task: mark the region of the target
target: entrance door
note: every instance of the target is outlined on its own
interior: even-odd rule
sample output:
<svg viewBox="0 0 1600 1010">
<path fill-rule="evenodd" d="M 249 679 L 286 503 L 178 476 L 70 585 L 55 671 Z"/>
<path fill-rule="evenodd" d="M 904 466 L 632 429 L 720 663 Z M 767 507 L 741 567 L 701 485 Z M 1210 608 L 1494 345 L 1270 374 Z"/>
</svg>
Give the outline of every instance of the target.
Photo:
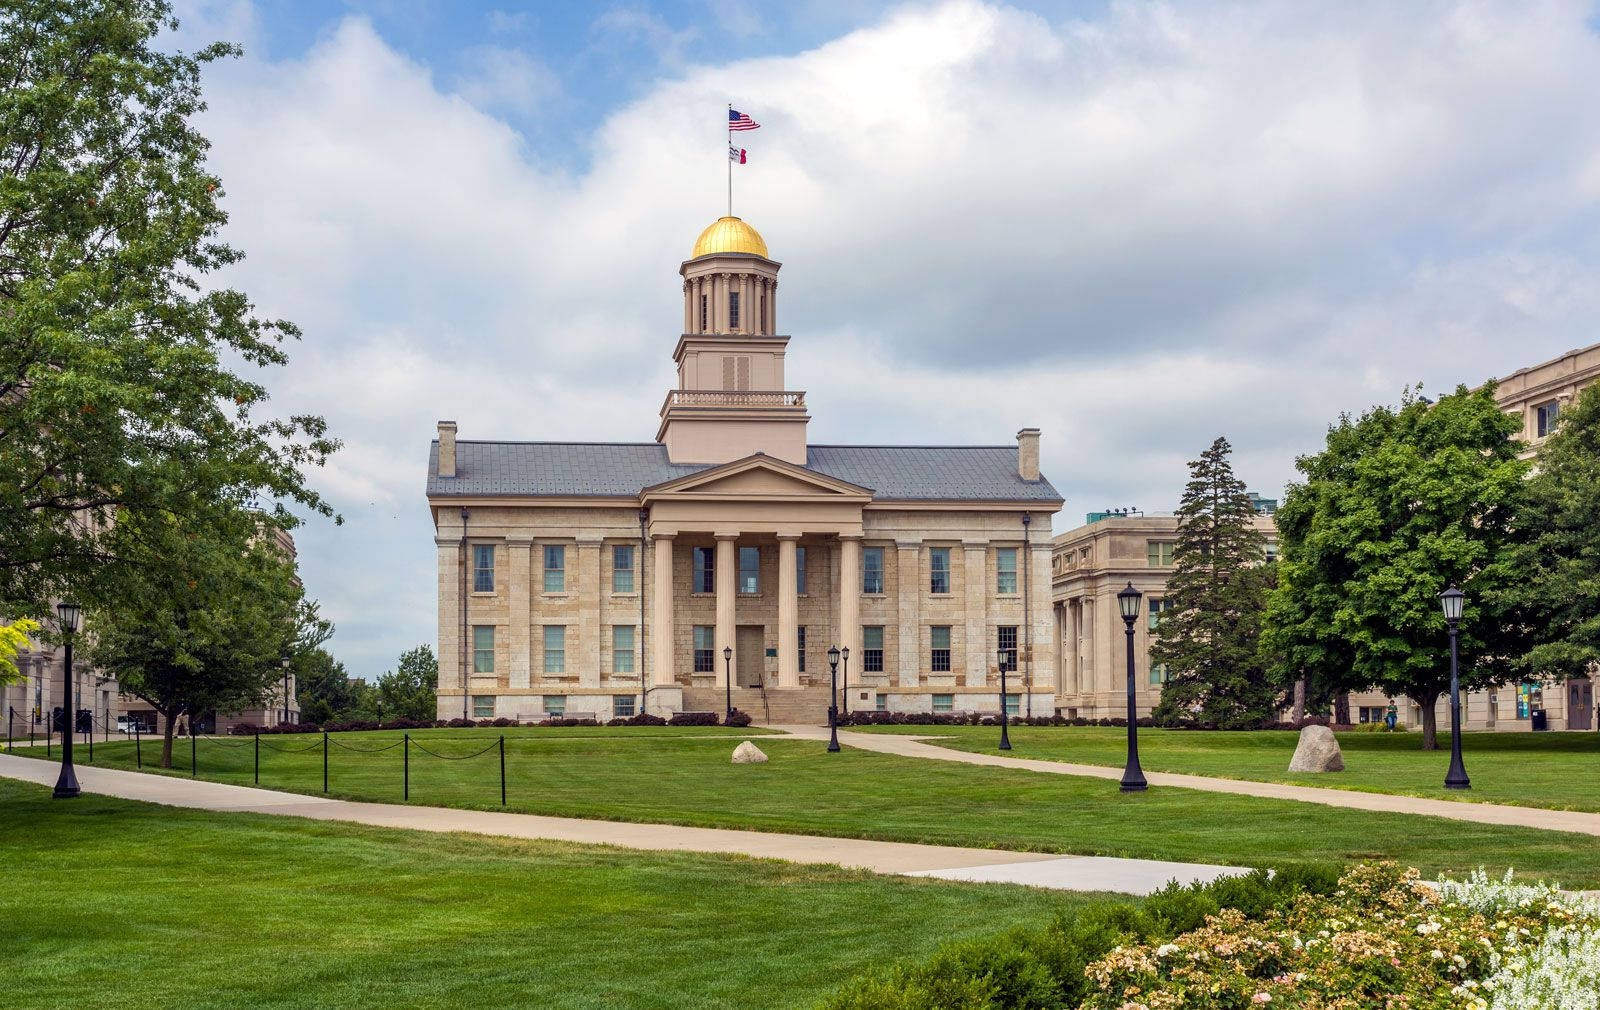
<svg viewBox="0 0 1600 1010">
<path fill-rule="evenodd" d="M 761 685 L 764 666 L 764 626 L 737 626 L 736 631 L 736 657 L 737 663 L 736 678 L 738 687 L 755 687 Z"/>
<path fill-rule="evenodd" d="M 1568 708 L 1567 727 L 1571 730 L 1591 730 L 1593 722 L 1594 688 L 1592 679 L 1568 681 Z"/>
</svg>

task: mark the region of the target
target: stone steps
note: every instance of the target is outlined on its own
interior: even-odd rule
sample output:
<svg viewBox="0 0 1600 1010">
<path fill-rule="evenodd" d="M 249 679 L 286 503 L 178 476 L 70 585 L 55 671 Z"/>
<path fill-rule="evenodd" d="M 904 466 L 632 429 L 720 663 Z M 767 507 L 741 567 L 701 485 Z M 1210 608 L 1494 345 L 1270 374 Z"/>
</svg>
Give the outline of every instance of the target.
<svg viewBox="0 0 1600 1010">
<path fill-rule="evenodd" d="M 767 689 L 765 706 L 761 690 L 756 688 L 733 688 L 732 703 L 735 708 L 748 714 L 758 723 L 809 725 L 826 725 L 829 690 L 825 687 L 809 686 L 794 690 Z M 727 700 L 722 688 L 685 687 L 684 692 L 684 710 L 722 712 Z"/>
</svg>

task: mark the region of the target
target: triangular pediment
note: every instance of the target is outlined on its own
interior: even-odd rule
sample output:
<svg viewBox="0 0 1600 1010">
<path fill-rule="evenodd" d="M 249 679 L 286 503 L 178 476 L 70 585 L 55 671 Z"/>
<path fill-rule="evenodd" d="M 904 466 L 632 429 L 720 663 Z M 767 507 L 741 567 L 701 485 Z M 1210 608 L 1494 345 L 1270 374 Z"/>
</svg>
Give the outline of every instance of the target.
<svg viewBox="0 0 1600 1010">
<path fill-rule="evenodd" d="M 645 495 L 652 498 L 675 497 L 789 501 L 799 499 L 845 501 L 865 501 L 871 498 L 871 490 L 762 454 L 757 454 L 644 489 Z"/>
</svg>

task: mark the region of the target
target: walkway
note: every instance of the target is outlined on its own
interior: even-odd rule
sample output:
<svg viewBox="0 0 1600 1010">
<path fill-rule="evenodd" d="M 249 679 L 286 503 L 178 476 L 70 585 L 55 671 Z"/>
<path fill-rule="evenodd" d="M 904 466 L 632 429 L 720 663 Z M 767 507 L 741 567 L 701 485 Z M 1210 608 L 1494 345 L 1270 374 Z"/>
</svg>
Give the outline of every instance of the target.
<svg viewBox="0 0 1600 1010">
<path fill-rule="evenodd" d="M 438 832 L 462 832 L 653 850 L 693 851 L 856 867 L 879 873 L 1023 884 L 1057 889 L 1147 894 L 1176 879 L 1182 882 L 1207 881 L 1244 870 L 1214 865 L 1019 852 L 645 823 L 621 822 L 329 799 L 169 776 L 77 766 L 80 787 L 88 793 L 209 811 L 247 812 Z M 0 776 L 53 786 L 59 771 L 59 763 L 0 754 Z"/>
<path fill-rule="evenodd" d="M 1148 771 L 1144 775 L 1152 787 L 1164 786 L 1304 802 L 1369 811 L 1425 815 L 1484 824 L 1518 826 L 1600 836 L 1600 813 L 1556 810 L 1335 789 Z M 1119 768 L 968 752 L 926 743 L 927 739 L 936 739 L 936 727 L 930 735 L 920 736 L 839 731 L 840 744 L 858 749 L 906 757 L 1029 770 L 1046 773 L 1120 780 L 1123 771 Z M 828 739 L 827 727 L 796 726 L 774 726 L 794 736 L 816 740 Z"/>
</svg>

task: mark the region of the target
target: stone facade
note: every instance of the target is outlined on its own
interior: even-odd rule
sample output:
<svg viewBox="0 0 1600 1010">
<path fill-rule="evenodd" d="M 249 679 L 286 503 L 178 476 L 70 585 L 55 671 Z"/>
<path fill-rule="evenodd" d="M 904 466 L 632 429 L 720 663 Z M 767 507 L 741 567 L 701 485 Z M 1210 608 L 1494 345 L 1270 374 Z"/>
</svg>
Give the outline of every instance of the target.
<svg viewBox="0 0 1600 1010">
<path fill-rule="evenodd" d="M 759 689 L 799 700 L 784 709 L 821 721 L 827 713 L 830 647 L 840 648 L 841 701 L 849 707 L 913 711 L 999 711 L 1002 654 L 1012 708 L 1047 715 L 1055 706 L 1055 626 L 1050 615 L 1049 528 L 1062 500 L 1038 469 L 1039 431 L 1024 428 L 1014 446 L 910 447 L 808 445 L 805 393 L 781 388 L 788 337 L 775 334 L 777 265 L 750 226 L 727 217 L 706 230 L 683 268 L 686 329 L 674 346 L 680 388 L 668 392 L 655 443 L 520 443 L 461 441 L 455 422 L 442 422 L 430 453 L 428 496 L 436 526 L 441 717 L 536 719 L 557 712 L 605 719 L 639 710 L 642 690 L 650 712 L 708 705 L 711 691 Z"/>
</svg>

